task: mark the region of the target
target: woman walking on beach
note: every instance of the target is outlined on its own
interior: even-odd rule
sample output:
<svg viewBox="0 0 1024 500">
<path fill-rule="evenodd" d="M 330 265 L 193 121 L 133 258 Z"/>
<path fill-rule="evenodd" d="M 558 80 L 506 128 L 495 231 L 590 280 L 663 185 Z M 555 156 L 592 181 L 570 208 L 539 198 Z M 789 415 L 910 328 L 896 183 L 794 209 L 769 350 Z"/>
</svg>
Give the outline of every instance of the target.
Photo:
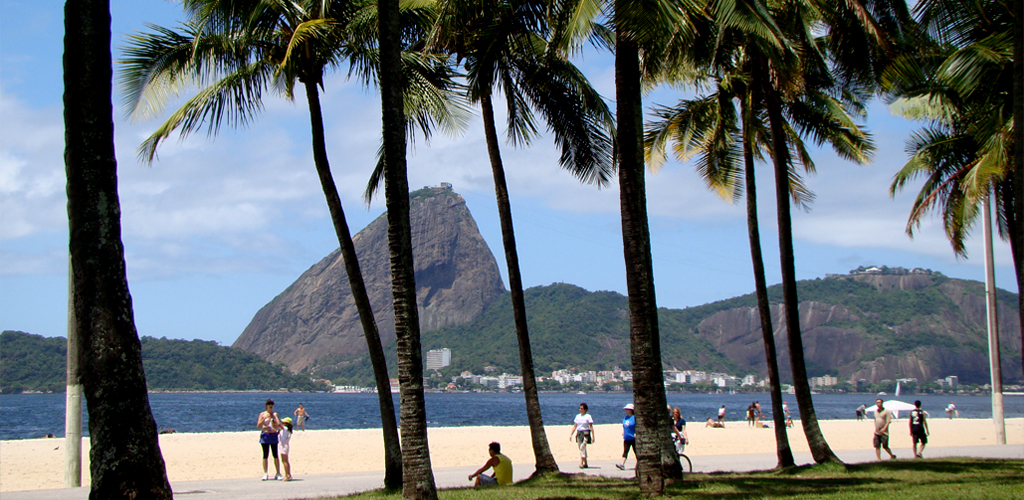
<svg viewBox="0 0 1024 500">
<path fill-rule="evenodd" d="M 278 432 L 282 425 L 277 413 L 273 412 L 274 406 L 274 400 L 268 399 L 265 404 L 266 410 L 260 413 L 257 422 L 257 427 L 261 429 L 260 442 L 263 453 L 263 466 L 264 474 L 261 480 L 265 481 L 269 479 L 268 470 L 268 455 L 272 452 L 276 471 L 275 480 L 283 479 L 280 473 L 280 463 L 278 455 Z"/>
<path fill-rule="evenodd" d="M 579 407 L 579 414 L 574 419 L 574 423 L 570 435 L 570 441 L 574 435 L 580 451 L 580 463 L 579 468 L 588 468 L 587 455 L 587 444 L 593 443 L 596 438 L 594 431 L 594 422 L 591 415 L 587 414 L 588 406 L 586 403 L 581 403 Z"/>
</svg>

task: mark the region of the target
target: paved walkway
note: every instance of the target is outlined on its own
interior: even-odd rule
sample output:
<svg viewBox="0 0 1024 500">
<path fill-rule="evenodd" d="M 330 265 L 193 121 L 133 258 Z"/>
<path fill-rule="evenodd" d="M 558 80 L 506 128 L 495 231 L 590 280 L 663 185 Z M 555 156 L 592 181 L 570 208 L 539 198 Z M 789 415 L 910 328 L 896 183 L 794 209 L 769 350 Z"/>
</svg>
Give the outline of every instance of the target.
<svg viewBox="0 0 1024 500">
<path fill-rule="evenodd" d="M 176 482 L 171 484 L 176 498 L 186 500 L 276 500 L 307 499 L 348 494 L 381 488 L 383 472 L 304 476 L 292 482 L 262 481 L 258 478 Z M 777 464 L 775 454 L 759 455 L 699 456 L 691 457 L 695 472 L 734 471 L 749 471 L 769 469 Z M 927 448 L 924 455 L 931 458 L 959 456 L 1024 459 L 1024 446 L 990 446 Z M 90 491 L 86 488 L 4 492 L 2 500 L 86 500 Z M 475 471 L 475 467 L 434 468 L 435 482 L 438 488 L 450 488 L 471 486 L 466 477 Z M 572 473 L 578 472 L 609 477 L 629 477 L 635 473 L 631 470 L 619 471 L 613 461 L 596 461 L 586 470 L 575 469 L 575 464 L 562 464 L 563 472 Z M 848 463 L 874 461 L 874 450 L 837 451 L 839 458 Z M 532 471 L 532 467 L 518 466 L 513 477 L 518 481 L 527 478 Z M 799 453 L 795 456 L 797 463 L 812 463 L 810 453 Z M 893 449 L 899 458 L 901 452 L 908 458 L 913 456 L 909 449 Z M 632 458 L 626 464 L 634 465 Z"/>
</svg>

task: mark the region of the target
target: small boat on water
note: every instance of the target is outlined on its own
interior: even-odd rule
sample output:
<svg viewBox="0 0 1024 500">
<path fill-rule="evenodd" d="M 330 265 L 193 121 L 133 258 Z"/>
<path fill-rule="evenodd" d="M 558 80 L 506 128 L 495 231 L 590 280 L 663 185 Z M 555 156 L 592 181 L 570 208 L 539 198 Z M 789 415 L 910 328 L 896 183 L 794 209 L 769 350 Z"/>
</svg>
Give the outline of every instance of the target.
<svg viewBox="0 0 1024 500">
<path fill-rule="evenodd" d="M 586 392 L 585 392 L 581 390 L 576 393 L 579 395 L 586 395 Z"/>
</svg>

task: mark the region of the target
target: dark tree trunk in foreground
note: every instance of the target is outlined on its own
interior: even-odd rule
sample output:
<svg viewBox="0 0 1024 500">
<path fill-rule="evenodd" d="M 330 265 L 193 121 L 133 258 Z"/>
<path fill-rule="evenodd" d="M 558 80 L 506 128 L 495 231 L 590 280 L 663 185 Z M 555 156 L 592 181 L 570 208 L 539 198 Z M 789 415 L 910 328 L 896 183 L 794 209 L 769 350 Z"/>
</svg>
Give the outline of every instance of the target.
<svg viewBox="0 0 1024 500">
<path fill-rule="evenodd" d="M 171 499 L 172 495 L 159 445 L 156 425 L 150 409 L 139 341 L 133 317 L 132 302 L 127 282 L 121 234 L 111 97 L 112 68 L 109 2 L 105 0 L 68 0 L 65 7 L 64 100 L 66 147 L 65 153 L 70 241 L 76 333 L 80 340 L 79 363 L 89 417 L 91 500 L 126 498 Z"/>
<path fill-rule="evenodd" d="M 666 484 L 682 476 L 682 470 L 670 436 L 670 421 L 664 387 L 650 239 L 646 208 L 645 177 L 642 148 L 643 122 L 638 45 L 618 32 L 616 42 L 615 67 L 621 220 L 630 315 L 630 343 L 636 423 L 637 475 L 641 492 L 646 495 L 663 495 Z"/>
<path fill-rule="evenodd" d="M 331 171 L 326 149 L 322 112 L 318 92 L 319 75 L 304 82 L 310 113 L 314 162 L 326 200 L 340 247 L 355 304 L 359 315 L 375 377 L 383 433 L 385 474 L 384 483 L 386 489 L 400 489 L 402 485 L 401 449 L 385 356 L 381 343 L 377 326 L 365 285 L 341 201 Z"/>
<path fill-rule="evenodd" d="M 759 232 L 754 161 L 748 127 L 749 100 L 743 110 L 745 180 L 748 236 L 755 281 L 756 299 L 765 351 L 773 413 L 774 428 L 777 447 L 778 468 L 795 466 L 795 461 L 789 444 L 782 404 L 782 399 L 773 326 L 769 304 Z"/>
<path fill-rule="evenodd" d="M 773 144 L 773 158 L 776 187 L 776 198 L 782 280 L 784 301 L 783 313 L 785 320 L 795 394 L 799 409 L 801 423 L 812 455 L 816 463 L 840 462 L 831 449 L 821 433 L 817 420 L 806 372 L 799 319 L 799 306 L 796 282 L 790 208 L 789 152 L 782 126 L 781 106 L 777 95 L 767 90 L 764 94 L 768 112 Z"/>
<path fill-rule="evenodd" d="M 558 466 L 551 452 L 544 428 L 537 389 L 528 328 L 525 301 L 516 245 L 509 196 L 502 163 L 494 118 L 493 106 L 490 94 L 485 94 L 481 96 L 481 102 L 487 147 L 493 175 L 506 261 L 509 275 L 509 283 L 520 358 L 526 407 L 535 459 L 535 474 L 540 474 L 559 471 Z"/>
<path fill-rule="evenodd" d="M 383 154 L 386 204 L 388 217 L 388 243 L 390 259 L 399 373 L 403 479 L 403 499 L 437 500 L 437 493 L 431 467 L 427 437 L 427 426 L 423 385 L 423 369 L 414 274 L 411 229 L 409 214 L 410 204 L 406 164 L 406 146 L 400 37 L 401 31 L 398 0 L 378 0 L 378 20 L 380 55 L 379 75 L 382 100 Z"/>
</svg>

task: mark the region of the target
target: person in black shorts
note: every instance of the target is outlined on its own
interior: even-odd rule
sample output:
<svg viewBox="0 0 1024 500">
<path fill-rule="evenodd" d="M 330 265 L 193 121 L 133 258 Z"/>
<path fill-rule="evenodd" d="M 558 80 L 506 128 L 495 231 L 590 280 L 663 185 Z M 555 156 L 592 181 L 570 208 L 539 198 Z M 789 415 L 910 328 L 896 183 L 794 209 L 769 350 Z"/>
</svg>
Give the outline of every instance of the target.
<svg viewBox="0 0 1024 500">
<path fill-rule="evenodd" d="M 914 454 L 916 458 L 923 458 L 923 451 L 927 442 L 929 431 L 926 418 L 926 414 L 921 408 L 921 401 L 918 400 L 914 402 L 916 408 L 910 412 L 909 424 L 910 432 L 912 438 Z M 920 448 L 917 447 L 920 443 Z"/>
</svg>

